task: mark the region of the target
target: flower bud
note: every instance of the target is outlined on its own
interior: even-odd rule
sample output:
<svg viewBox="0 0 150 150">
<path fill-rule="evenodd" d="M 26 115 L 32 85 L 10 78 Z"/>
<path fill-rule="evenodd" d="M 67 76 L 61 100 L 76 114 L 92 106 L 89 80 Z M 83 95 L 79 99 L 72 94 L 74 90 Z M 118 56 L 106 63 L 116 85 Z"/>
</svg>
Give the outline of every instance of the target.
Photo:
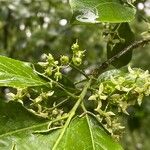
<svg viewBox="0 0 150 150">
<path fill-rule="evenodd" d="M 69 57 L 67 56 L 63 56 L 65 55 L 61 56 L 60 60 L 62 65 L 67 65 L 69 62 Z"/>
<path fill-rule="evenodd" d="M 85 51 L 80 51 L 82 50 L 75 52 L 75 55 L 80 58 L 82 58 L 84 55 Z"/>
<path fill-rule="evenodd" d="M 38 97 L 34 99 L 34 103 L 39 103 L 43 100 L 41 95 L 39 96 Z"/>
<path fill-rule="evenodd" d="M 77 57 L 73 57 L 72 60 L 75 66 L 80 66 L 82 63 L 82 59 Z"/>
<path fill-rule="evenodd" d="M 50 53 L 47 57 L 47 59 L 50 64 L 54 62 L 54 58 Z"/>
<path fill-rule="evenodd" d="M 46 75 L 51 76 L 52 74 L 52 69 L 53 68 L 49 67 L 45 70 Z"/>
<path fill-rule="evenodd" d="M 79 50 L 79 46 L 77 42 L 76 43 L 72 45 L 71 49 L 74 51 L 78 51 Z"/>
<path fill-rule="evenodd" d="M 54 75 L 54 77 L 56 80 L 57 81 L 60 79 L 62 79 L 62 74 L 60 72 L 56 72 Z"/>
</svg>

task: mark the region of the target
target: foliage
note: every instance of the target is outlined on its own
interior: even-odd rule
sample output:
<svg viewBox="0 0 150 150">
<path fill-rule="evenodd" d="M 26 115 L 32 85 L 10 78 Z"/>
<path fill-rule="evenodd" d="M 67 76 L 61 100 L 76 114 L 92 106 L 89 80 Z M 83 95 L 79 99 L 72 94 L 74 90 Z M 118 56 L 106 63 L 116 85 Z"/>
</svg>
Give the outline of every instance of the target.
<svg viewBox="0 0 150 150">
<path fill-rule="evenodd" d="M 31 66 L 30 68 L 30 64 L 21 62 L 22 61 L 13 60 L 9 58 L 2 56 L 0 56 L 0 67 L 1 65 L 0 72 L 1 72 L 0 77 L 1 78 L 0 83 L 1 86 L 18 87 L 22 88 L 24 87 L 35 86 L 39 86 L 44 84 L 47 83 L 42 80 L 33 72 Z"/>
<path fill-rule="evenodd" d="M 2 121 L 0 125 L 1 129 L 1 134 L 0 139 L 1 137 L 0 145 L 1 143 L 1 149 L 11 149 L 12 147 L 20 149 L 32 149 L 36 148 L 40 150 L 41 149 L 42 150 L 43 148 L 47 150 L 50 149 L 53 144 L 58 137 L 61 130 L 57 130 L 56 132 L 51 132 L 51 130 L 46 129 L 47 125 L 49 124 L 49 120 L 43 120 L 32 115 L 24 109 L 22 107 L 19 103 L 16 104 L 11 102 L 7 104 L 2 102 L 0 106 L 0 110 L 1 114 L 5 116 L 1 118 L 1 122 Z M 87 148 L 87 144 L 89 145 L 88 148 L 89 150 L 94 148 L 103 149 L 106 145 L 107 149 L 111 149 L 112 146 L 116 148 L 116 149 L 120 149 L 120 146 L 119 146 L 107 135 L 102 127 L 99 127 L 99 123 L 91 116 L 85 115 L 87 116 L 85 116 L 81 118 L 76 118 L 72 120 L 72 122 L 67 130 L 67 134 L 65 134 L 60 144 L 57 148 L 58 149 L 67 149 L 65 150 L 80 148 L 78 149 L 84 148 L 82 149 Z M 75 137 L 80 137 L 82 142 L 78 142 Z M 106 138 L 108 142 L 109 140 L 109 146 L 108 144 L 107 146 L 105 142 Z M 101 145 L 97 144 L 100 139 L 102 141 Z M 42 130 L 43 134 L 38 134 L 39 130 Z M 65 142 L 65 138 L 70 139 L 66 141 Z M 16 119 L 14 120 L 16 121 L 12 121 L 12 118 Z M 15 139 L 14 143 L 11 139 Z M 16 118 L 16 114 L 17 112 L 18 116 Z M 85 129 L 88 132 L 84 132 Z M 73 132 L 76 131 L 75 133 Z M 92 132 L 93 134 L 90 133 Z"/>
<path fill-rule="evenodd" d="M 113 2 L 109 0 L 96 1 L 88 0 L 87 1 L 81 0 L 70 0 L 70 4 L 74 12 L 74 16 L 78 21 L 85 22 L 93 23 L 106 22 L 116 23 L 123 22 L 127 22 L 131 21 L 134 17 L 135 13 L 135 9 L 134 8 L 131 4 L 127 3 L 123 4 L 120 0 L 114 0 Z"/>
<path fill-rule="evenodd" d="M 29 63 L 9 58 L 4 56 L 0 56 L 0 86 L 5 88 L 7 92 L 2 99 L 6 99 L 7 103 L 1 100 L 0 105 L 1 130 L 0 139 L 0 148 L 5 149 L 44 149 L 73 149 L 119 149 L 123 149 L 117 141 L 121 138 L 125 126 L 122 122 L 123 118 L 129 116 L 131 107 L 136 106 L 141 106 L 143 98 L 150 95 L 150 76 L 149 72 L 139 68 L 131 68 L 129 64 L 128 67 L 125 66 L 131 61 L 133 49 L 149 44 L 150 40 L 146 30 L 137 42 L 140 34 L 136 34 L 132 31 L 133 25 L 128 23 L 135 17 L 135 6 L 139 3 L 136 1 L 122 1 L 116 0 L 115 2 L 86 1 L 70 0 L 69 2 L 73 11 L 72 23 L 84 24 L 85 26 L 76 26 L 68 25 L 66 28 L 61 25 L 61 31 L 57 31 L 59 28 L 53 11 L 58 10 L 58 18 L 59 14 L 63 15 L 61 7 L 68 8 L 58 1 L 35 2 L 30 6 L 31 1 L 26 0 L 22 2 L 2 2 L 1 19 L 7 20 L 6 23 L 0 22 L 5 34 L 3 48 L 7 50 L 5 53 L 10 57 L 16 57 L 21 54 L 15 51 L 21 47 L 26 51 L 20 58 L 27 61 L 26 56 L 33 58 L 31 54 L 35 52 L 31 50 L 37 48 L 40 50 L 49 48 L 62 49 L 71 49 L 70 53 L 61 55 L 57 52 L 51 51 L 51 53 L 46 50 L 41 52 L 37 51 L 37 56 L 41 60 L 37 63 Z M 107 60 L 100 64 L 96 64 L 103 61 L 103 55 L 94 57 L 94 61 L 90 62 L 91 53 L 93 57 L 94 49 L 90 50 L 90 46 L 98 43 L 102 41 L 101 46 L 96 44 L 97 50 L 107 48 Z M 8 36 L 14 32 L 10 31 L 11 19 L 16 20 L 15 24 L 23 31 L 19 36 L 10 36 L 10 40 L 8 43 Z M 103 31 L 100 31 L 101 36 L 97 39 L 96 28 L 97 26 Z M 78 29 L 81 36 L 81 41 L 74 38 L 78 35 Z M 19 48 L 16 49 L 16 45 L 21 39 L 22 36 L 22 44 L 18 44 Z M 65 40 L 66 34 L 71 37 L 69 41 Z M 77 35 L 74 37 L 69 35 L 69 32 Z M 144 21 L 148 24 L 148 19 L 144 17 Z M 77 41 L 70 47 L 73 40 Z M 14 53 L 10 48 L 15 47 Z M 93 24 L 87 27 L 86 23 Z M 65 11 L 70 13 L 70 8 Z M 23 48 L 23 43 L 28 45 Z M 141 13 L 137 9 L 137 15 Z M 2 15 L 6 10 L 6 16 Z M 52 20 L 53 26 L 49 25 Z M 38 20 L 34 15 L 38 15 Z M 82 49 L 86 46 L 87 50 Z M 86 30 L 91 28 L 92 31 Z M 68 46 L 63 43 L 65 41 Z M 45 52 L 49 54 L 41 54 Z M 113 65 L 116 69 L 112 69 Z M 96 24 L 101 22 L 103 24 Z"/>
</svg>

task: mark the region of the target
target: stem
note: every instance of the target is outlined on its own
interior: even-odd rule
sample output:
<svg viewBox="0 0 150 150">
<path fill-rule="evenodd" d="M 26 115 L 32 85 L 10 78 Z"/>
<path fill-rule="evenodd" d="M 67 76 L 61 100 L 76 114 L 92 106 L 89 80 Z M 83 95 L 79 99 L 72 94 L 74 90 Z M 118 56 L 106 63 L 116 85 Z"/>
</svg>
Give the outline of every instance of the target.
<svg viewBox="0 0 150 150">
<path fill-rule="evenodd" d="M 32 132 L 35 133 L 47 133 L 53 130 L 54 129 L 58 129 L 63 127 L 59 126 L 61 127 L 50 128 L 50 125 L 49 124 L 52 124 L 59 121 L 64 120 L 68 118 L 68 115 L 64 115 L 66 116 L 62 116 L 61 118 L 58 118 L 54 120 L 50 121 L 50 123 L 48 123 L 48 127 L 46 130 L 39 130 Z"/>
<path fill-rule="evenodd" d="M 82 101 L 81 106 L 85 114 L 87 112 L 86 108 L 83 102 Z"/>
<path fill-rule="evenodd" d="M 117 54 L 112 57 L 106 61 L 102 63 L 99 67 L 99 68 L 94 69 L 92 72 L 93 75 L 96 76 L 100 74 L 109 67 L 112 63 L 113 62 L 115 61 L 128 52 L 134 49 L 149 43 L 150 42 L 150 38 L 146 38 L 148 39 L 139 40 L 141 41 L 136 41 L 132 44 L 125 48 Z"/>
<path fill-rule="evenodd" d="M 82 93 L 80 94 L 79 98 L 76 103 L 72 109 L 69 114 L 69 116 L 63 128 L 63 129 L 56 142 L 54 145 L 54 148 L 53 146 L 52 150 L 56 150 L 58 145 L 60 142 L 60 141 L 62 138 L 64 134 L 72 119 L 75 114 L 76 111 L 80 104 L 84 98 L 87 92 L 87 91 L 91 84 L 91 78 L 87 83 L 83 89 Z"/>
<path fill-rule="evenodd" d="M 83 75 L 88 79 L 89 79 L 89 77 L 88 74 L 87 76 L 85 72 L 79 69 L 75 66 L 72 64 L 70 64 L 70 68 L 71 67 Z"/>
<path fill-rule="evenodd" d="M 58 107 L 60 106 L 69 100 L 70 97 L 69 97 L 65 99 L 53 107 L 51 108 L 44 108 L 46 109 L 42 112 L 48 111 L 46 110 L 50 111 L 53 110 Z"/>
<path fill-rule="evenodd" d="M 75 95 L 71 93 L 67 90 L 65 88 L 61 83 L 57 82 L 54 80 L 53 80 L 50 78 L 39 72 L 35 70 L 34 65 L 32 65 L 33 68 L 35 72 L 36 73 L 44 78 L 49 80 L 50 81 L 51 81 L 55 84 L 67 94 L 75 99 L 79 98 Z"/>
<path fill-rule="evenodd" d="M 52 82 L 53 82 L 60 88 L 65 92 L 67 93 L 65 94 L 67 94 L 75 99 L 77 99 L 79 97 L 71 93 L 67 90 L 65 89 L 63 85 L 60 84 L 60 83 L 50 79 Z"/>
<path fill-rule="evenodd" d="M 62 126 L 57 126 L 59 127 L 55 127 L 45 130 L 34 131 L 33 133 L 36 134 L 46 134 L 52 131 L 57 130 L 62 128 Z"/>
</svg>

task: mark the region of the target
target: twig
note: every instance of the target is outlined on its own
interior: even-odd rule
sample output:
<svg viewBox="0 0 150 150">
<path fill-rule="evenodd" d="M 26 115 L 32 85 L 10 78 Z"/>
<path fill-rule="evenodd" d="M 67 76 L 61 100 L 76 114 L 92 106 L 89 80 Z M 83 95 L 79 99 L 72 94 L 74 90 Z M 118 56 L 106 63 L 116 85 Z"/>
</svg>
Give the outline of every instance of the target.
<svg viewBox="0 0 150 150">
<path fill-rule="evenodd" d="M 89 78 L 88 74 L 87 76 L 85 72 L 79 69 L 75 66 L 72 64 L 70 64 L 71 67 L 83 75 L 88 79 L 89 79 Z"/>
<path fill-rule="evenodd" d="M 48 111 L 46 110 L 50 111 L 53 110 L 58 107 L 60 106 L 69 100 L 70 97 L 69 97 L 65 99 L 59 103 L 54 106 L 55 107 L 49 108 L 44 108 L 46 109 L 42 112 Z"/>
<path fill-rule="evenodd" d="M 136 41 L 132 44 L 125 48 L 117 54 L 112 57 L 106 61 L 104 62 L 97 68 L 92 71 L 92 75 L 96 76 L 100 74 L 105 70 L 115 61 L 128 52 L 134 49 L 149 43 L 150 42 L 150 38 L 146 38 L 148 39 L 139 40 L 141 41 Z"/>
<path fill-rule="evenodd" d="M 89 79 L 85 79 L 78 81 L 74 83 L 74 85 L 78 85 L 79 84 L 87 81 Z"/>
<path fill-rule="evenodd" d="M 53 82 L 56 86 L 57 84 L 57 88 L 58 87 L 61 89 L 70 96 L 76 99 L 79 97 L 75 95 L 70 92 L 66 89 L 65 88 L 62 84 L 52 79 L 41 73 L 37 71 L 36 70 L 34 66 L 35 65 L 32 65 L 34 72 L 38 74 L 40 76 L 50 81 L 51 82 Z"/>
<path fill-rule="evenodd" d="M 45 130 L 34 131 L 33 134 L 47 134 L 55 130 L 61 129 L 63 127 L 61 126 L 57 126 L 59 127 L 55 127 Z"/>
<path fill-rule="evenodd" d="M 64 120 L 68 118 L 68 114 L 66 115 L 65 115 L 60 118 L 56 118 L 56 119 L 49 122 L 48 124 L 48 128 L 44 130 L 39 130 L 32 132 L 35 133 L 48 133 L 53 130 L 55 130 L 63 127 L 60 127 L 62 126 L 52 128 L 50 127 L 51 125 L 52 124 L 59 121 Z"/>
</svg>

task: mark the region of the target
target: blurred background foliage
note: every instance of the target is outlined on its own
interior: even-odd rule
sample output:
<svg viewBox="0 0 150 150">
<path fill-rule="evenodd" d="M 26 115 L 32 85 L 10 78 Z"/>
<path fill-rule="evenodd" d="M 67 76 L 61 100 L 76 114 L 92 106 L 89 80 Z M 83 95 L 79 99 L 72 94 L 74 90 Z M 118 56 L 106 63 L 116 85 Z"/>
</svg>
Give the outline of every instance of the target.
<svg viewBox="0 0 150 150">
<path fill-rule="evenodd" d="M 72 25 L 69 20 L 71 19 L 72 13 L 67 0 L 0 0 L 0 54 L 3 55 L 21 60 L 35 62 L 39 61 L 42 54 L 45 53 L 52 53 L 56 58 L 64 54 L 70 55 L 71 53 L 70 48 L 77 38 L 82 49 L 86 49 L 87 53 L 86 55 L 87 59 L 84 63 L 84 67 L 91 69 L 95 64 L 98 64 L 106 60 L 106 50 L 107 36 L 104 36 L 109 32 L 110 24 L 76 25 Z M 149 127 L 150 119 L 150 98 L 148 97 L 144 99 L 142 107 L 134 106 L 136 107 L 129 108 L 130 116 L 124 117 L 124 121 L 127 127 L 124 135 L 121 142 L 126 150 L 149 150 L 150 144 L 149 145 L 150 133 Z M 137 40 L 142 38 L 144 36 L 150 36 L 150 0 L 133 0 L 134 4 L 137 9 L 137 14 L 135 19 L 130 23 L 131 27 L 135 34 Z M 150 46 L 146 46 L 134 50 L 131 65 L 135 67 L 139 67 L 146 70 L 150 70 Z M 76 76 L 76 74 L 72 74 L 72 77 Z"/>
</svg>

